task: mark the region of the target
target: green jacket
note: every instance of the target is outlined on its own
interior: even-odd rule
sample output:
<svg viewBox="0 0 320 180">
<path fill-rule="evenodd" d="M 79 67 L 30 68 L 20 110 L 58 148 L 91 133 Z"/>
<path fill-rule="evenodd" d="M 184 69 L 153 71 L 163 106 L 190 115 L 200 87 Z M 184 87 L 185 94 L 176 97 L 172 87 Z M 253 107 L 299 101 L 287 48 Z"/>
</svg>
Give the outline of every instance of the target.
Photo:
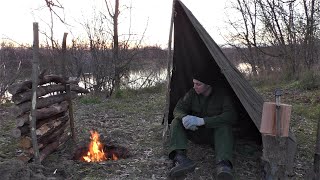
<svg viewBox="0 0 320 180">
<path fill-rule="evenodd" d="M 222 125 L 232 125 L 236 122 L 238 118 L 238 114 L 236 108 L 234 104 L 235 99 L 232 99 L 231 94 L 226 88 L 213 88 L 209 96 L 206 97 L 202 95 L 198 95 L 193 88 L 187 92 L 185 96 L 178 101 L 173 113 L 174 117 L 180 119 L 187 115 L 193 115 L 199 117 L 204 118 L 206 128 L 213 128 L 218 127 Z"/>
</svg>

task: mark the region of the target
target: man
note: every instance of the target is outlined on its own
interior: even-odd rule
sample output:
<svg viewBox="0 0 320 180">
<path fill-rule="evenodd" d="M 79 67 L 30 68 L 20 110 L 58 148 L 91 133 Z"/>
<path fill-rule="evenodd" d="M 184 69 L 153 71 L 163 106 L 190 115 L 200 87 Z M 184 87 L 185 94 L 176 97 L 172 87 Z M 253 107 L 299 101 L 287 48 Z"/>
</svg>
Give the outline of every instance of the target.
<svg viewBox="0 0 320 180">
<path fill-rule="evenodd" d="M 238 115 L 235 107 L 233 103 L 232 95 L 227 88 L 222 86 L 215 81 L 212 76 L 208 76 L 204 73 L 200 73 L 193 76 L 193 88 L 188 91 L 184 97 L 179 100 L 173 112 L 174 118 L 171 124 L 170 131 L 169 158 L 173 160 L 175 165 L 170 172 L 170 177 L 176 177 L 194 171 L 195 167 L 195 163 L 186 156 L 186 152 L 188 139 L 197 143 L 202 143 L 213 144 L 216 156 L 216 171 L 218 179 L 233 179 L 232 170 L 233 137 L 232 130 L 232 125 L 237 121 Z"/>
</svg>

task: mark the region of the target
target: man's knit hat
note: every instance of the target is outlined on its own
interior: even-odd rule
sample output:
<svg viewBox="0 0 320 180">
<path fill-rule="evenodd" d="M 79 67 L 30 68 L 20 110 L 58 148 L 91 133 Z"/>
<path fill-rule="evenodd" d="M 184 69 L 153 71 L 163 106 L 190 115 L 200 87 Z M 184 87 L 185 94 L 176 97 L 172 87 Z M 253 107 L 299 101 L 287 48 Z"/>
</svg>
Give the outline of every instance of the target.
<svg viewBox="0 0 320 180">
<path fill-rule="evenodd" d="M 199 69 L 194 71 L 193 74 L 193 78 L 204 83 L 208 85 L 212 85 L 216 82 L 222 79 L 222 73 L 221 75 L 220 71 L 214 71 L 214 69 L 204 68 L 203 69 Z"/>
</svg>

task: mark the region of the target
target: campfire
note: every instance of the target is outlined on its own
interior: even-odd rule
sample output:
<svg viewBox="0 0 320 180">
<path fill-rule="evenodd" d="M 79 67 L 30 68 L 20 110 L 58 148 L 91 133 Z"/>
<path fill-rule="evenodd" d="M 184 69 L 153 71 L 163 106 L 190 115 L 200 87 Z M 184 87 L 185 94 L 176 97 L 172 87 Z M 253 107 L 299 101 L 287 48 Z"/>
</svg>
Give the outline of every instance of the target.
<svg viewBox="0 0 320 180">
<path fill-rule="evenodd" d="M 130 155 L 129 154 L 127 149 L 123 147 L 112 145 L 109 144 L 111 143 L 103 143 L 103 140 L 100 140 L 100 136 L 98 132 L 96 131 L 90 131 L 91 134 L 90 139 L 89 145 L 86 145 L 86 147 L 79 148 L 75 153 L 75 154 L 73 159 L 91 163 L 94 162 L 99 162 L 111 160 L 117 160 L 120 158 L 126 158 Z"/>
<path fill-rule="evenodd" d="M 98 132 L 94 131 L 91 131 L 91 138 L 90 136 L 91 141 L 89 145 L 88 151 L 86 156 L 83 156 L 84 161 L 89 162 L 100 162 L 106 160 L 108 156 L 107 156 L 103 149 L 103 145 L 100 141 Z M 118 160 L 118 157 L 114 154 L 112 154 L 112 160 Z"/>
</svg>

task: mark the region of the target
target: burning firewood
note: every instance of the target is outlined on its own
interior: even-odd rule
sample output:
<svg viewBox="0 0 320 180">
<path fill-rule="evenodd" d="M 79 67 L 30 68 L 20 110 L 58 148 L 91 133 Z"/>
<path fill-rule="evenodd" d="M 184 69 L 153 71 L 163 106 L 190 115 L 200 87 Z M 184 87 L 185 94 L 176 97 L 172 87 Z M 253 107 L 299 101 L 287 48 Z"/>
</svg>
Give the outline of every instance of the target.
<svg viewBox="0 0 320 180">
<path fill-rule="evenodd" d="M 90 140 L 91 140 L 88 145 L 83 145 L 77 148 L 74 154 L 73 159 L 85 162 L 98 162 L 110 160 L 117 160 L 121 158 L 125 158 L 129 157 L 129 153 L 127 148 L 119 146 L 113 145 L 107 143 L 102 140 L 100 140 L 98 132 L 94 131 L 91 131 L 91 135 Z"/>
</svg>

